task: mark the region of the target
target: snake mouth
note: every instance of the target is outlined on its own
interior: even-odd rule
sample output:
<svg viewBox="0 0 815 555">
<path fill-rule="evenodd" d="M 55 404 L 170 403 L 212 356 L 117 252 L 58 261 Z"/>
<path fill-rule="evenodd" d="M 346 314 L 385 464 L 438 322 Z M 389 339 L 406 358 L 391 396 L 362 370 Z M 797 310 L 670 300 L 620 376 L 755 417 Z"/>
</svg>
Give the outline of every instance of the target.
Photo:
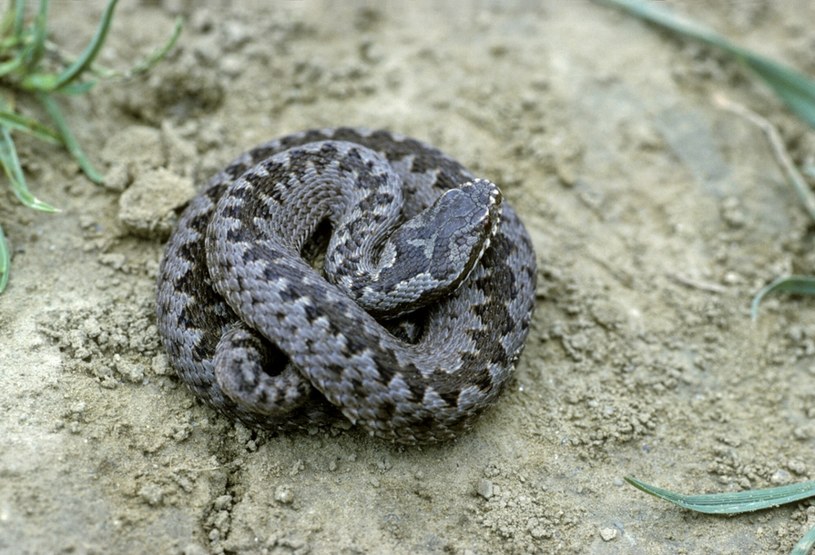
<svg viewBox="0 0 815 555">
<path fill-rule="evenodd" d="M 476 259 L 480 259 L 489 247 L 492 239 L 498 235 L 501 225 L 503 196 L 499 188 L 494 184 L 490 182 L 479 180 L 491 186 L 486 201 L 486 209 L 484 212 L 481 224 L 484 230 L 483 237 L 483 244 Z"/>
<path fill-rule="evenodd" d="M 490 193 L 488 212 L 486 226 L 489 232 L 489 236 L 487 242 L 489 242 L 489 238 L 496 236 L 500 227 L 502 216 L 502 210 L 503 196 L 499 188 L 496 186 Z"/>
<path fill-rule="evenodd" d="M 487 199 L 481 197 L 480 201 L 484 209 L 478 225 L 482 231 L 478 233 L 480 240 L 480 244 L 473 253 L 457 281 L 457 285 L 467 280 L 472 272 L 491 246 L 492 240 L 499 234 L 502 218 L 502 207 L 503 197 L 499 188 L 493 182 L 478 179 L 472 182 L 472 186 L 487 187 Z"/>
</svg>

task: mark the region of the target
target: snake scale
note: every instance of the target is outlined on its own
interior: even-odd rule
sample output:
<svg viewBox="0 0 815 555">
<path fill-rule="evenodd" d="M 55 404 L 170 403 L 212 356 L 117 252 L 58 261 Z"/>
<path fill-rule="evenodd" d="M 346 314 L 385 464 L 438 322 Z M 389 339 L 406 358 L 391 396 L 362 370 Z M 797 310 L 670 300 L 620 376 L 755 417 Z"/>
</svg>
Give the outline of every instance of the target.
<svg viewBox="0 0 815 555">
<path fill-rule="evenodd" d="M 338 412 L 373 435 L 401 443 L 424 443 L 450 439 L 471 426 L 475 416 L 494 402 L 510 378 L 527 336 L 533 309 L 536 274 L 535 255 L 526 229 L 492 182 L 480 179 L 438 150 L 419 141 L 384 131 L 339 128 L 306 131 L 274 140 L 246 152 L 217 174 L 186 208 L 166 248 L 158 274 L 157 325 L 171 363 L 192 392 L 217 409 L 252 426 L 281 430 L 333 416 Z"/>
</svg>

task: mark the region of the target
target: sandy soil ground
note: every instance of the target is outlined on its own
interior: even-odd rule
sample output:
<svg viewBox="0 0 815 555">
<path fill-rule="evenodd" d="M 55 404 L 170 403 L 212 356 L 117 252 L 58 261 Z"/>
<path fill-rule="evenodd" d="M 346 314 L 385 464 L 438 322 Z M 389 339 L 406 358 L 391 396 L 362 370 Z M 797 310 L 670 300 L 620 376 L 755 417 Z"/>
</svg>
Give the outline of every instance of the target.
<svg viewBox="0 0 815 555">
<path fill-rule="evenodd" d="M 713 106 L 711 95 L 720 91 L 764 114 L 781 128 L 797 161 L 813 163 L 815 138 L 760 86 L 708 50 L 678 41 L 619 13 L 588 1 L 401 2 L 122 0 L 102 62 L 123 68 L 166 38 L 176 14 L 188 18 L 177 52 L 145 80 L 102 84 L 91 95 L 62 102 L 84 147 L 107 176 L 106 187 L 90 185 L 64 151 L 20 137 L 20 153 L 36 194 L 64 211 L 50 216 L 22 209 L 4 187 L 0 218 L 13 248 L 13 279 L 0 300 L 0 550 L 5 553 L 709 553 L 785 553 L 815 521 L 815 505 L 808 503 L 732 518 L 700 517 L 648 497 L 622 482 L 626 474 L 685 492 L 732 491 L 810 479 L 815 473 L 815 301 L 778 296 L 768 301 L 756 325 L 748 319 L 749 300 L 756 289 L 782 273 L 815 273 L 810 222 L 782 175 L 762 134 L 748 122 Z M 238 153 L 261 141 L 300 129 L 343 124 L 389 129 L 430 141 L 501 186 L 531 231 L 538 256 L 540 282 L 535 320 L 513 387 L 469 435 L 433 448 L 396 448 L 351 429 L 273 437 L 238 426 L 197 402 L 176 379 L 159 347 L 154 319 L 155 272 L 175 212 L 198 184 Z M 806 0 L 707 2 L 666 2 L 753 48 L 815 74 L 815 4 Z M 77 53 L 92 34 L 103 2 L 53 1 L 53 40 Z"/>
</svg>

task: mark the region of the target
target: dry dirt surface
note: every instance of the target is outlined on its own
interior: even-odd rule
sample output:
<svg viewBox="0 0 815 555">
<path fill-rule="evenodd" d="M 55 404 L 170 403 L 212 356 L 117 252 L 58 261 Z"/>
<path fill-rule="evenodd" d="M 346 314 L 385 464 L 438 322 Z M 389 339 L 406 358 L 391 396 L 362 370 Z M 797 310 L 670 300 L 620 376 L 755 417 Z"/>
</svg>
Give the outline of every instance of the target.
<svg viewBox="0 0 815 555">
<path fill-rule="evenodd" d="M 143 80 L 101 84 L 90 95 L 62 100 L 82 145 L 108 178 L 104 188 L 89 183 L 64 151 L 20 136 L 18 146 L 34 192 L 63 210 L 52 216 L 22 209 L 3 186 L 0 219 L 13 249 L 13 275 L 0 303 L 0 553 L 23 553 L 299 553 L 635 553 L 785 553 L 815 521 L 811 502 L 729 519 L 695 515 L 646 496 L 622 482 L 625 475 L 686 492 L 736 491 L 811 479 L 815 473 L 815 301 L 781 296 L 767 300 L 757 324 L 749 320 L 749 299 L 758 288 L 782 273 L 815 274 L 812 227 L 757 127 L 713 105 L 712 94 L 721 93 L 760 112 L 780 128 L 796 161 L 813 164 L 814 134 L 737 67 L 704 48 L 684 43 L 606 7 L 587 1 L 413 2 L 122 0 L 101 63 L 124 68 L 166 39 L 177 14 L 187 20 L 175 54 Z M 401 449 L 342 427 L 279 436 L 247 429 L 201 405 L 176 378 L 159 346 L 154 317 L 155 273 L 178 211 L 205 179 L 240 152 L 262 141 L 301 129 L 339 125 L 385 128 L 427 140 L 501 186 L 529 228 L 538 255 L 539 287 L 533 327 L 513 385 L 473 431 L 448 445 Z M 815 4 L 808 0 L 705 2 L 661 1 L 719 29 L 746 46 L 815 74 Z M 78 53 L 92 34 L 104 2 L 54 0 L 51 21 L 54 42 Z"/>
</svg>

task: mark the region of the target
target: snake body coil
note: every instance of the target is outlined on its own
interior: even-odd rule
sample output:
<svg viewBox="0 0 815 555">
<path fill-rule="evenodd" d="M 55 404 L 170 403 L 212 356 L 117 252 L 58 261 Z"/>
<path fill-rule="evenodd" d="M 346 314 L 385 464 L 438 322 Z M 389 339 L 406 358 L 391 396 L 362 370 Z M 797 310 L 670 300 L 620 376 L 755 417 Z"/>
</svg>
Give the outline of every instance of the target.
<svg viewBox="0 0 815 555">
<path fill-rule="evenodd" d="M 419 141 L 385 132 L 343 128 L 306 131 L 266 143 L 242 155 L 214 178 L 187 208 L 170 240 L 158 274 L 157 323 L 171 363 L 192 391 L 214 407 L 253 426 L 281 429 L 318 419 L 335 410 L 377 436 L 403 443 L 428 442 L 449 439 L 470 425 L 474 416 L 494 401 L 508 381 L 526 338 L 533 308 L 536 270 L 532 244 L 523 225 L 492 183 L 476 178 L 457 162 Z"/>
</svg>

